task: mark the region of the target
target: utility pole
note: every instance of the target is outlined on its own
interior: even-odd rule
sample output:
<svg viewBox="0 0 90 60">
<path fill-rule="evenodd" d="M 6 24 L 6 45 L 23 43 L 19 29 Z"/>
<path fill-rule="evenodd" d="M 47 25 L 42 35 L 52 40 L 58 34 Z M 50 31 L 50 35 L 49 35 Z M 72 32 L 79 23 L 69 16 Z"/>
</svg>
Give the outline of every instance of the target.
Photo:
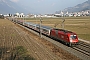
<svg viewBox="0 0 90 60">
<path fill-rule="evenodd" d="M 26 16 L 23 16 L 23 26 L 24 24 L 25 19 L 24 21 L 25 17 Z"/>
<path fill-rule="evenodd" d="M 61 24 L 62 29 L 64 29 L 64 23 L 65 21 L 64 14 L 65 13 L 61 12 L 63 18 L 61 19 L 63 20 Z M 58 25 L 60 24 L 58 23 L 54 25 L 55 29 L 57 25 Z"/>
<path fill-rule="evenodd" d="M 64 30 L 64 26 L 65 18 L 61 19 L 63 20 L 61 25 Z"/>
<path fill-rule="evenodd" d="M 36 20 L 36 25 L 37 23 L 37 15 L 34 15 L 34 16 Z"/>
<path fill-rule="evenodd" d="M 26 16 L 24 14 L 23 19 L 23 26 L 26 21 Z"/>
<path fill-rule="evenodd" d="M 40 36 L 42 39 L 42 32 L 41 28 L 42 22 L 42 17 L 40 15 Z"/>
<path fill-rule="evenodd" d="M 62 20 L 63 20 L 61 26 L 64 30 L 64 21 L 65 23 L 64 13 L 62 12 L 63 17 Z"/>
</svg>

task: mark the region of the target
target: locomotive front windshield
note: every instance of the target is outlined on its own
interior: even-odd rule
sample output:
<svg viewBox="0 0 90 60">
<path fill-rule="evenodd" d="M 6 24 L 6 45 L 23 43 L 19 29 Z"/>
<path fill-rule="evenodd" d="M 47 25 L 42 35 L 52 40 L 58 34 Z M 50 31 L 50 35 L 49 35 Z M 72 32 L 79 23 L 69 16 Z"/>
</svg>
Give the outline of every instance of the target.
<svg viewBox="0 0 90 60">
<path fill-rule="evenodd" d="M 70 38 L 73 39 L 77 39 L 76 35 L 70 35 Z"/>
</svg>

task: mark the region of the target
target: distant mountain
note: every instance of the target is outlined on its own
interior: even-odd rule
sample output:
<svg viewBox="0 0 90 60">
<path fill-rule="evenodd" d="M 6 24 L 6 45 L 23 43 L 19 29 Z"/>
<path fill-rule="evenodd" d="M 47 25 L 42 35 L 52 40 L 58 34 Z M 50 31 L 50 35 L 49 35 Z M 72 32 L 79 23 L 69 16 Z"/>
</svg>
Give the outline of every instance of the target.
<svg viewBox="0 0 90 60">
<path fill-rule="evenodd" d="M 0 0 L 0 14 L 2 14 L 12 13 L 19 12 L 25 12 L 25 9 L 24 9 L 20 7 L 15 3 L 9 0 Z"/>
<path fill-rule="evenodd" d="M 81 4 L 79 4 L 73 7 L 71 7 L 64 9 L 64 11 L 73 12 L 83 11 L 86 10 L 90 10 L 90 0 L 87 1 Z"/>
</svg>

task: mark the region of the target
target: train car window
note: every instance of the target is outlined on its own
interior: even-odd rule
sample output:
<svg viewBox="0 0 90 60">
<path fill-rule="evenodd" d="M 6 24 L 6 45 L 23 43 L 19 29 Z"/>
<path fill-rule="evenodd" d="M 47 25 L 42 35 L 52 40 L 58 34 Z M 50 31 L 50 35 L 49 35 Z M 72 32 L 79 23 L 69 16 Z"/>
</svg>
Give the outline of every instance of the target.
<svg viewBox="0 0 90 60">
<path fill-rule="evenodd" d="M 38 26 L 37 29 L 40 29 Z"/>
<path fill-rule="evenodd" d="M 48 32 L 48 30 L 44 29 L 43 30 L 43 31 Z"/>
<path fill-rule="evenodd" d="M 76 39 L 77 38 L 76 35 L 70 35 L 71 40 L 72 39 Z"/>
</svg>

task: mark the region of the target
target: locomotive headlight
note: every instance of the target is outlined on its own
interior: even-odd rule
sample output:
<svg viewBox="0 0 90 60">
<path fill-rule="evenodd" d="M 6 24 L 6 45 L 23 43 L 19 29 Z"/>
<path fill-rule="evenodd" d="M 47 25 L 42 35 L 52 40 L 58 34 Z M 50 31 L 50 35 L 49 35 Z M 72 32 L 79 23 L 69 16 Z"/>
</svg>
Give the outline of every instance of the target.
<svg viewBox="0 0 90 60">
<path fill-rule="evenodd" d="M 72 42 L 72 38 L 70 36 L 70 42 Z"/>
</svg>

